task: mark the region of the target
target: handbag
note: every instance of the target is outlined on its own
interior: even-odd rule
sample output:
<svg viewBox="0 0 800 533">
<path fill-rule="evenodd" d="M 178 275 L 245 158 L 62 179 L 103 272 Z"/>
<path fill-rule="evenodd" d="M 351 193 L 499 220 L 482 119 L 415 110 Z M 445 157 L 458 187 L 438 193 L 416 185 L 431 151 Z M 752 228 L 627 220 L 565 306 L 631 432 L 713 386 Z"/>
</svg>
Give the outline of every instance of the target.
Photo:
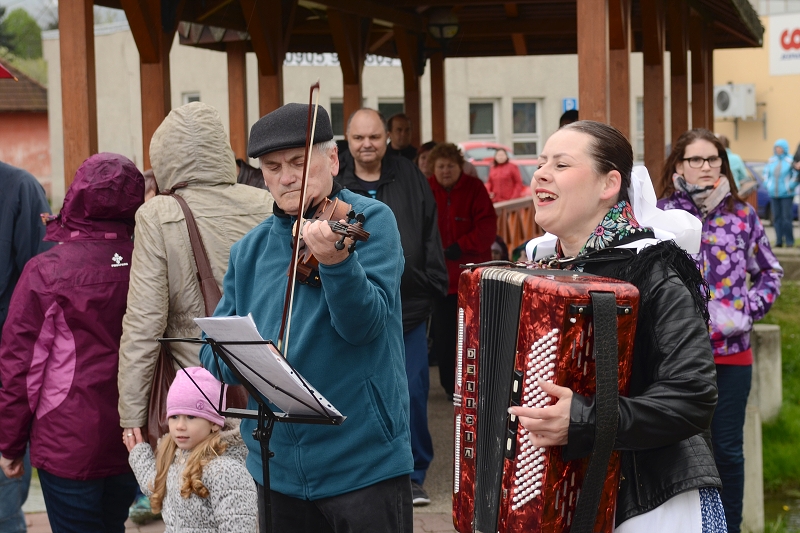
<svg viewBox="0 0 800 533">
<path fill-rule="evenodd" d="M 170 354 L 162 343 L 158 356 L 151 387 L 150 400 L 148 406 L 147 438 L 151 446 L 155 450 L 158 439 L 169 431 L 166 402 L 169 389 L 176 376 L 176 371 Z M 204 245 L 191 210 L 183 198 L 175 193 L 177 189 L 186 187 L 188 183 L 182 182 L 162 194 L 175 198 L 183 211 L 188 229 L 191 247 L 197 269 L 197 276 L 204 302 L 206 316 L 212 316 L 222 295 L 214 277 Z M 226 399 L 228 408 L 246 409 L 249 395 L 242 385 L 227 386 Z"/>
</svg>

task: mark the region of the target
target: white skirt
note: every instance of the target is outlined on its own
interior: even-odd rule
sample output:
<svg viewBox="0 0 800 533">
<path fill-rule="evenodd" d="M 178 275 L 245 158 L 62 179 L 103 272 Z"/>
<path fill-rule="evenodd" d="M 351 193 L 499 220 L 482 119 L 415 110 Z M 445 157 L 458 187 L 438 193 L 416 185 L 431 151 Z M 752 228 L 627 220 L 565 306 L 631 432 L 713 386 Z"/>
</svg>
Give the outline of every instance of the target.
<svg viewBox="0 0 800 533">
<path fill-rule="evenodd" d="M 727 533 L 727 527 L 721 500 L 717 489 L 708 487 L 693 490 L 676 495 L 655 509 L 627 520 L 615 529 L 615 533 L 672 533 L 676 532 L 687 533 Z"/>
</svg>

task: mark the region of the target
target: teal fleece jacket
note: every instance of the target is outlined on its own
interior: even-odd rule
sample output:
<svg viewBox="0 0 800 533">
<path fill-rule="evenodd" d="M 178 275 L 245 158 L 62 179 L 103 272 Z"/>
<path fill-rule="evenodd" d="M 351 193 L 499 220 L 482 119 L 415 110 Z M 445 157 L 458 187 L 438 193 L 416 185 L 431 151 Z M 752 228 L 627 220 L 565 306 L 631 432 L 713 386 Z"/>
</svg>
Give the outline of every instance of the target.
<svg viewBox="0 0 800 533">
<path fill-rule="evenodd" d="M 365 215 L 364 229 L 372 234 L 367 241 L 358 243 L 355 252 L 338 265 L 320 266 L 321 289 L 297 283 L 287 361 L 347 418 L 340 426 L 277 423 L 269 446 L 276 456 L 270 461 L 270 488 L 291 497 L 313 500 L 339 495 L 412 472 L 413 462 L 410 445 L 408 390 L 405 371 L 400 286 L 404 260 L 395 217 L 386 204 L 343 190 L 334 195 Z M 291 229 L 294 219 L 272 215 L 233 246 L 223 285 L 224 294 L 214 316 L 252 315 L 263 339 L 278 340 L 292 246 Z M 249 450 L 246 466 L 256 481 L 263 486 L 260 444 L 251 437 L 256 421 L 243 419 L 240 430 Z M 210 347 L 204 346 L 199 357 L 204 367 L 214 373 L 217 367 Z M 223 366 L 221 377 L 228 383 L 236 383 L 231 373 Z M 257 410 L 257 403 L 251 398 L 249 408 Z"/>
</svg>

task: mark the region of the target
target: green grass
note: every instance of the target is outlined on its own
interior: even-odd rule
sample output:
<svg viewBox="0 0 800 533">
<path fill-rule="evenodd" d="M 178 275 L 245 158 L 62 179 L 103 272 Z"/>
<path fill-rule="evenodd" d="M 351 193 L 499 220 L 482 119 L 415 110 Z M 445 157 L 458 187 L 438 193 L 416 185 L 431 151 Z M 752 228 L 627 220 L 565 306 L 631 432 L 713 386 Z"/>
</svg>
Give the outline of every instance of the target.
<svg viewBox="0 0 800 533">
<path fill-rule="evenodd" d="M 783 399 L 781 412 L 778 419 L 762 427 L 764 486 L 766 492 L 774 494 L 800 490 L 800 401 L 800 282 L 785 281 L 782 286 L 781 295 L 771 310 L 761 322 L 779 325 L 781 329 L 782 357 Z"/>
</svg>

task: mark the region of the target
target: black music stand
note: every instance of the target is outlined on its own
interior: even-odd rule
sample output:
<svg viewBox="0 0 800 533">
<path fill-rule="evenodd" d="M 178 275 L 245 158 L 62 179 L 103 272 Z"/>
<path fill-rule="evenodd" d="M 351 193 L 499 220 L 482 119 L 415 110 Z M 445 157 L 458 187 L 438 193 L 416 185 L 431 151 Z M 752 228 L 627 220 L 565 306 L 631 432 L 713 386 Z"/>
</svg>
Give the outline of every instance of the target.
<svg viewBox="0 0 800 533">
<path fill-rule="evenodd" d="M 171 358 L 185 371 L 185 367 L 171 354 L 170 343 L 175 342 L 209 345 L 213 351 L 217 374 L 221 376 L 220 359 L 224 362 L 230 371 L 258 404 L 258 410 L 232 408 L 223 410 L 222 405 L 226 389 L 221 387 L 220 396 L 216 403 L 207 396 L 187 372 L 187 376 L 220 415 L 226 417 L 257 420 L 257 425 L 252 437 L 260 443 L 264 488 L 265 494 L 263 512 L 268 533 L 272 533 L 269 464 L 269 459 L 275 454 L 269 450 L 269 443 L 275 422 L 302 424 L 340 425 L 346 417 L 324 407 L 308 382 L 286 361 L 305 389 L 313 397 L 313 402 L 271 382 L 269 377 L 259 374 L 245 358 L 231 351 L 227 346 L 248 345 L 274 345 L 270 340 L 253 341 L 236 341 L 218 342 L 211 338 L 157 338 L 158 342 L 162 344 Z M 271 390 L 261 390 L 243 375 L 242 369 L 246 369 L 255 374 L 275 391 L 292 398 L 311 410 L 315 414 L 294 414 L 274 411 L 264 397 L 269 398 Z"/>
</svg>

